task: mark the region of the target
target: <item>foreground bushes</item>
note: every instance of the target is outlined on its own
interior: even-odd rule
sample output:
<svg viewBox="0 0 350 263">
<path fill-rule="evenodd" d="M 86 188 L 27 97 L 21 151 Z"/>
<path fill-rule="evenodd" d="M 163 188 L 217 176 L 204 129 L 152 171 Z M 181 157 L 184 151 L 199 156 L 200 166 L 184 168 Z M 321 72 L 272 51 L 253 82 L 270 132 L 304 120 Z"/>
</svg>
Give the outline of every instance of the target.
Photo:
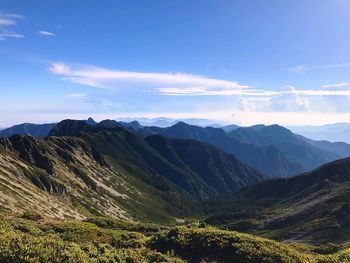
<svg viewBox="0 0 350 263">
<path fill-rule="evenodd" d="M 173 258 L 171 258 L 158 252 L 143 248 L 133 249 L 129 248 L 123 249 L 116 249 L 107 244 L 90 244 L 80 245 L 76 243 L 66 242 L 58 239 L 53 236 L 37 237 L 29 236 L 25 234 L 17 233 L 11 231 L 3 234 L 0 237 L 0 262 L 4 263 L 21 262 L 47 262 L 51 263 L 66 262 L 74 263 L 95 262 L 179 262 L 183 261 Z"/>
<path fill-rule="evenodd" d="M 294 249 L 287 245 L 270 240 L 246 234 L 220 230 L 213 228 L 194 228 L 178 227 L 159 237 L 153 244 L 153 248 L 163 252 L 170 249 L 174 250 L 176 254 L 192 262 L 232 262 L 239 263 L 252 262 L 256 263 L 263 262 L 312 262 L 312 256 L 307 254 L 302 253 Z"/>
<path fill-rule="evenodd" d="M 329 245 L 318 248 L 299 244 L 287 244 L 247 234 L 221 230 L 203 225 L 171 228 L 122 222 L 99 219 L 95 223 L 74 221 L 53 221 L 47 222 L 43 220 L 29 217 L 33 220 L 15 219 L 0 221 L 0 262 L 8 263 L 13 262 L 94 262 L 99 263 L 108 262 L 224 262 L 246 263 L 275 262 L 299 262 L 322 263 L 350 262 L 350 249 L 338 250 L 339 246 Z M 314 252 L 320 250 L 324 253 L 334 253 L 324 255 Z"/>
</svg>

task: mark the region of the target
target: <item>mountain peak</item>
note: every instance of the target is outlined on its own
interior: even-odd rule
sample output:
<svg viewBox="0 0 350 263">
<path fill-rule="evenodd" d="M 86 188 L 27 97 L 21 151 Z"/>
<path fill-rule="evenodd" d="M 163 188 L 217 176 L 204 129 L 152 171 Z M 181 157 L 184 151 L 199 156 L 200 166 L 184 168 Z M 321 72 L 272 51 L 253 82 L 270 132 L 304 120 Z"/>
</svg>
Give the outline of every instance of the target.
<svg viewBox="0 0 350 263">
<path fill-rule="evenodd" d="M 178 127 L 191 126 L 191 125 L 186 123 L 182 121 L 181 121 L 177 122 L 177 123 L 172 126 L 174 127 Z"/>
<path fill-rule="evenodd" d="M 94 125 L 98 123 L 91 117 L 90 117 L 84 122 L 90 125 Z"/>
<path fill-rule="evenodd" d="M 67 119 L 58 123 L 50 132 L 48 136 L 74 136 L 78 134 L 83 129 L 90 126 L 83 120 L 75 120 Z"/>
<path fill-rule="evenodd" d="M 114 120 L 113 120 L 108 119 L 104 120 L 100 122 L 97 124 L 99 127 L 110 128 L 122 127 L 122 125 L 116 121 Z"/>
</svg>

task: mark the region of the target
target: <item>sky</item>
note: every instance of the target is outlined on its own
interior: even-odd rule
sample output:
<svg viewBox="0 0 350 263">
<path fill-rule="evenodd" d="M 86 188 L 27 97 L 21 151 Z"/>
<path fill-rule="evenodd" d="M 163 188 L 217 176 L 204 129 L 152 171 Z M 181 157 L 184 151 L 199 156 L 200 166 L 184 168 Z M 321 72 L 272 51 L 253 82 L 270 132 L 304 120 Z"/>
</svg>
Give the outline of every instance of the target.
<svg viewBox="0 0 350 263">
<path fill-rule="evenodd" d="M 97 120 L 140 117 L 197 118 L 211 119 L 221 123 L 247 125 L 259 123 L 289 125 L 314 125 L 350 121 L 350 0 L 295 0 L 291 1 L 271 0 L 175 0 L 88 0 L 0 0 L 0 128 L 23 122 L 41 123 L 59 121 L 66 118 L 83 119 L 91 116 Z"/>
</svg>

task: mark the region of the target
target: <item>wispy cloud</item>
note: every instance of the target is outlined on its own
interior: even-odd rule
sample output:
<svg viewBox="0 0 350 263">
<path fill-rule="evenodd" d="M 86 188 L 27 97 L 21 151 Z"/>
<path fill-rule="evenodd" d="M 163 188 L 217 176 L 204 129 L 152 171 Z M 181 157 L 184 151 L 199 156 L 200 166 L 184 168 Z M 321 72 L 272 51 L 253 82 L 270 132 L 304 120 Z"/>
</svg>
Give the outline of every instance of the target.
<svg viewBox="0 0 350 263">
<path fill-rule="evenodd" d="M 203 87 L 188 87 L 184 88 L 174 87 L 165 87 L 163 88 L 157 88 L 158 92 L 162 95 L 173 96 L 216 96 L 220 95 L 223 96 L 228 95 L 232 96 L 236 95 L 257 96 L 264 97 L 273 96 L 277 94 L 277 92 L 271 91 L 250 89 L 225 89 L 221 87 L 217 88 Z"/>
<path fill-rule="evenodd" d="M 9 38 L 24 38 L 24 36 L 23 35 L 18 33 L 11 29 L 9 29 L 13 27 L 17 24 L 18 20 L 24 19 L 24 17 L 20 15 L 16 14 L 5 13 L 0 11 L 0 41 L 3 40 L 5 40 Z"/>
<path fill-rule="evenodd" d="M 302 74 L 307 72 L 308 71 L 323 69 L 340 68 L 346 68 L 350 67 L 350 63 L 346 63 L 344 64 L 336 64 L 320 65 L 312 66 L 300 65 L 293 67 L 288 70 L 291 72 L 298 73 Z"/>
<path fill-rule="evenodd" d="M 166 73 L 140 72 L 113 70 L 87 65 L 69 65 L 62 62 L 58 62 L 52 64 L 48 70 L 52 73 L 60 76 L 72 82 L 91 86 L 101 88 L 113 90 L 128 89 L 131 87 L 153 90 L 157 90 L 162 93 L 170 93 L 177 94 L 180 90 L 185 94 L 205 93 L 210 94 L 214 93 L 223 95 L 238 90 L 242 90 L 249 87 L 235 82 L 226 80 L 211 78 L 205 76 L 180 73 Z"/>
<path fill-rule="evenodd" d="M 46 36 L 56 36 L 56 34 L 52 32 L 40 30 L 39 32 L 38 30 L 38 34 Z"/>
<path fill-rule="evenodd" d="M 326 85 L 321 86 L 324 88 L 350 88 L 350 82 L 344 82 L 340 83 Z"/>
<path fill-rule="evenodd" d="M 211 90 L 207 88 L 201 87 L 195 87 L 183 89 L 174 87 L 160 88 L 158 89 L 160 94 L 164 95 L 173 96 L 199 96 L 222 95 L 237 95 L 241 96 L 262 97 L 274 97 L 284 95 L 292 95 L 298 97 L 301 95 L 312 96 L 350 96 L 350 90 L 338 90 L 314 89 L 312 90 L 298 89 L 292 86 L 285 86 L 280 90 L 276 91 L 247 89 L 225 90 Z M 328 89 L 331 87 L 327 85 Z"/>
</svg>

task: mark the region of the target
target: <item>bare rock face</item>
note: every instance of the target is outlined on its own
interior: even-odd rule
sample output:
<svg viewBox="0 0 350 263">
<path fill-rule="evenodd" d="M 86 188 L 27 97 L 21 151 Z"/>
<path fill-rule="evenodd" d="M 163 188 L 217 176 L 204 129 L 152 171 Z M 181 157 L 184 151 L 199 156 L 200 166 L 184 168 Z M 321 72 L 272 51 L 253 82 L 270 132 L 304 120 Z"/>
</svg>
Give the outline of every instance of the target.
<svg viewBox="0 0 350 263">
<path fill-rule="evenodd" d="M 36 173 L 26 173 L 27 178 L 35 185 L 40 188 L 52 194 L 61 195 L 65 195 L 66 191 L 65 186 L 57 181 L 54 177 L 55 170 L 53 162 L 50 158 L 48 154 L 49 148 L 45 149 L 38 141 L 38 140 L 29 135 L 14 135 L 8 138 L 0 140 L 0 145 L 6 149 L 13 151 L 17 153 L 19 158 L 30 164 L 43 170 L 48 173 L 44 173 L 40 171 Z"/>
<path fill-rule="evenodd" d="M 5 147 L 17 151 L 19 155 L 19 157 L 29 163 L 46 171 L 51 175 L 54 173 L 54 167 L 52 162 L 45 154 L 46 150 L 38 144 L 36 139 L 29 135 L 19 136 L 21 135 L 14 135 L 9 138 L 0 140 L 0 143 Z"/>
<path fill-rule="evenodd" d="M 65 186 L 62 184 L 56 181 L 53 177 L 41 174 L 39 175 L 33 174 L 29 174 L 28 177 L 34 185 L 35 185 L 43 190 L 49 192 L 47 193 L 63 196 L 65 195 L 67 191 Z"/>
</svg>

